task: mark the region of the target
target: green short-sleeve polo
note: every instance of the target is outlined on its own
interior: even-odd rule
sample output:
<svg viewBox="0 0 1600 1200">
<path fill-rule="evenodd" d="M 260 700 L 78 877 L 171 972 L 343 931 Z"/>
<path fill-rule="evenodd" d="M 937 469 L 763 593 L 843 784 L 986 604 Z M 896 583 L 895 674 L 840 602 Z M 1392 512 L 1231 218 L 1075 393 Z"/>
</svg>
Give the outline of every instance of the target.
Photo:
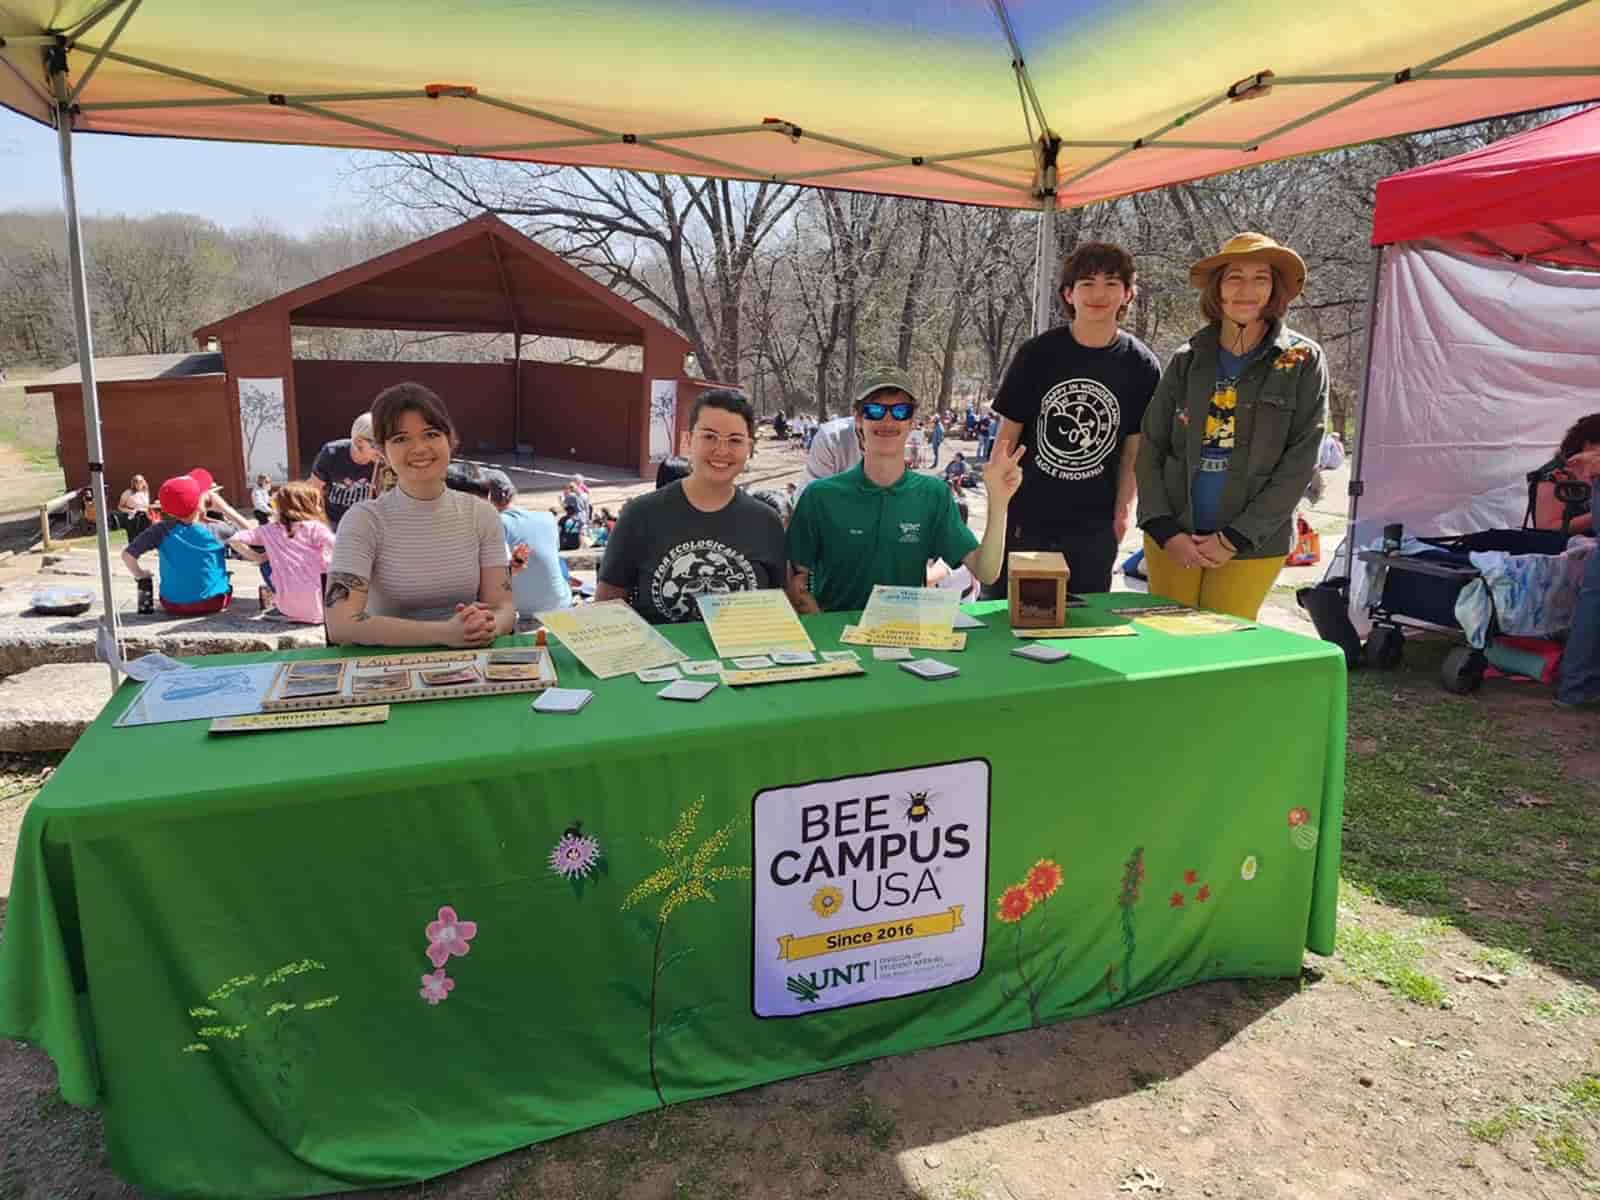
<svg viewBox="0 0 1600 1200">
<path fill-rule="evenodd" d="M 864 609 L 874 584 L 924 587 L 928 562 L 937 557 L 956 567 L 979 543 L 962 520 L 947 485 L 936 477 L 909 471 L 887 489 L 868 481 L 862 463 L 844 473 L 810 484 L 801 495 L 786 537 L 790 563 L 811 571 L 810 590 L 825 612 Z"/>
</svg>

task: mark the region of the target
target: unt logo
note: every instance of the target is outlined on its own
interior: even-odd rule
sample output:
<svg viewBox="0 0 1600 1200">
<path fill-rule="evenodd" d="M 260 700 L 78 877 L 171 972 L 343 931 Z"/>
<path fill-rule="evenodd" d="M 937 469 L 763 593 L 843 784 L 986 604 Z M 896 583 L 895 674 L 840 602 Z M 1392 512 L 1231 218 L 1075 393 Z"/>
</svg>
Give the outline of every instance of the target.
<svg viewBox="0 0 1600 1200">
<path fill-rule="evenodd" d="M 863 961 L 840 967 L 832 967 L 804 974 L 787 976 L 785 989 L 802 1001 L 815 1004 L 820 998 L 821 992 L 839 984 L 866 983 L 868 962 Z"/>
</svg>

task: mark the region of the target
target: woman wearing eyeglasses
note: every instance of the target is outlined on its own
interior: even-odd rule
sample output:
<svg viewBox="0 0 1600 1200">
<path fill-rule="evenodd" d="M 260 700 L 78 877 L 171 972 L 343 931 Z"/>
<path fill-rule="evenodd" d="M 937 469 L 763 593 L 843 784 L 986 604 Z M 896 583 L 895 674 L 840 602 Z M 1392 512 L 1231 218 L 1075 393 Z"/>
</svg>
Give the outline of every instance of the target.
<svg viewBox="0 0 1600 1200">
<path fill-rule="evenodd" d="M 784 527 L 774 510 L 739 490 L 736 482 L 748 463 L 754 442 L 755 413 L 741 392 L 721 387 L 704 392 L 694 401 L 690 417 L 690 475 L 658 490 L 635 498 L 624 507 L 609 537 L 598 576 L 597 600 L 625 599 L 652 624 L 701 620 L 697 596 L 785 586 Z"/>
<path fill-rule="evenodd" d="M 982 544 L 961 521 L 952 493 L 940 477 L 906 469 L 905 445 L 916 415 L 914 384 L 904 372 L 892 369 L 875 372 L 857 394 L 854 417 L 863 450 L 862 462 L 842 473 L 814 482 L 802 492 L 787 533 L 791 599 L 799 613 L 864 609 L 874 584 L 925 587 L 929 562 L 941 560 L 953 569 L 965 565 L 982 582 L 991 583 L 999 576 L 1004 554 L 1007 505 L 1021 483 L 1023 447 L 1002 449 L 983 470 L 988 516 Z"/>
</svg>

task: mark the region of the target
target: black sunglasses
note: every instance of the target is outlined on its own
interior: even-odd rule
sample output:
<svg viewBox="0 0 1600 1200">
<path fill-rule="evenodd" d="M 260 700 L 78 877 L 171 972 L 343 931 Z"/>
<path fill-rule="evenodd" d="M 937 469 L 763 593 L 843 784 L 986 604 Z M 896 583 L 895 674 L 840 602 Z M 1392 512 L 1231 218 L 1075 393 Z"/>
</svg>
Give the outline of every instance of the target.
<svg viewBox="0 0 1600 1200">
<path fill-rule="evenodd" d="M 915 402 L 905 401 L 888 404 L 870 400 L 862 403 L 861 412 L 868 420 L 879 421 L 890 415 L 897 421 L 910 420 L 916 409 Z"/>
</svg>

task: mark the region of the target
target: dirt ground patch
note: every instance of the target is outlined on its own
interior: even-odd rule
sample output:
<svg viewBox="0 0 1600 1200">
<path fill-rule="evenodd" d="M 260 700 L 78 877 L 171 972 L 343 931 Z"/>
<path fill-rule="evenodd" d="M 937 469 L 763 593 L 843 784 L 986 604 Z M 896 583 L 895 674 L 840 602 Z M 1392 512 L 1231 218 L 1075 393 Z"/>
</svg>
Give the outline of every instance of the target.
<svg viewBox="0 0 1600 1200">
<path fill-rule="evenodd" d="M 424 1185 L 358 1195 L 437 1200 L 783 1200 L 818 1196 L 939 1200 L 1100 1200 L 1214 1197 L 1220 1200 L 1407 1200 L 1443 1196 L 1557 1200 L 1600 1194 L 1600 852 L 1592 718 L 1555 712 L 1546 689 L 1492 681 L 1476 697 L 1449 696 L 1434 681 L 1442 646 L 1414 645 L 1400 671 L 1352 675 L 1345 871 L 1338 952 L 1310 958 L 1299 980 L 1203 985 L 1085 1020 L 911 1054 L 642 1115 L 515 1152 Z M 104 1166 L 98 1117 L 61 1102 L 50 1063 L 37 1050 L 0 1041 L 0 1198 L 135 1195 Z M 0 767 L 0 794 L 27 791 L 49 759 Z M 20 820 L 21 806 L 0 804 L 0 826 Z"/>
</svg>

